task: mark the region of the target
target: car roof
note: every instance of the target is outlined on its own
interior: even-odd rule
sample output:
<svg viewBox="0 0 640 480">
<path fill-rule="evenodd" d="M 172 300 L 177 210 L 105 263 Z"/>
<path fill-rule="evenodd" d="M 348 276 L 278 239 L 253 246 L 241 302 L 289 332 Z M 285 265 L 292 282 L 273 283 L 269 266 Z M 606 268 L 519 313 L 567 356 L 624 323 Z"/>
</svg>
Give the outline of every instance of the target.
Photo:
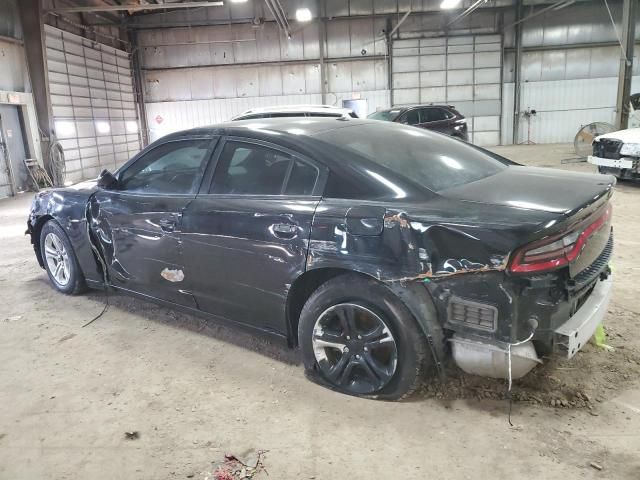
<svg viewBox="0 0 640 480">
<path fill-rule="evenodd" d="M 352 113 L 351 109 L 328 105 L 283 105 L 279 106 L 260 107 L 247 110 L 238 115 L 232 117 L 232 119 L 239 118 L 248 115 L 253 115 L 265 113 L 325 113 L 334 113 L 338 115 Z"/>
<path fill-rule="evenodd" d="M 451 105 L 439 104 L 417 104 L 413 105 L 406 105 L 393 107 L 385 109 L 379 110 L 375 113 L 383 111 L 385 112 L 390 111 L 405 111 L 411 109 L 420 108 L 435 107 L 442 108 L 450 110 L 451 109 L 455 109 L 455 106 Z"/>
<path fill-rule="evenodd" d="M 356 124 L 378 124 L 376 120 L 359 119 L 348 117 L 282 117 L 274 118 L 254 119 L 231 121 L 209 126 L 195 128 L 172 133 L 162 138 L 166 139 L 189 136 L 208 135 L 240 135 L 244 136 L 253 131 L 256 138 L 271 134 L 281 135 L 292 138 L 309 137 L 327 131 L 352 126 Z"/>
</svg>

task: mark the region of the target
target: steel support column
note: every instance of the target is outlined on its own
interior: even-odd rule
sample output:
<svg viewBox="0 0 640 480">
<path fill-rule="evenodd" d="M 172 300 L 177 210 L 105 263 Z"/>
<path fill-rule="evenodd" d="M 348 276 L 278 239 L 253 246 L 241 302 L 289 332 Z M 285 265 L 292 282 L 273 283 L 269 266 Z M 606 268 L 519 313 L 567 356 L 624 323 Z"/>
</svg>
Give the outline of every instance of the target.
<svg viewBox="0 0 640 480">
<path fill-rule="evenodd" d="M 47 68 L 45 56 L 45 44 L 42 9 L 40 0 L 22 0 L 17 3 L 24 36 L 24 48 L 37 117 L 38 127 L 40 131 L 43 165 L 52 178 L 56 177 L 50 157 L 50 147 L 51 137 L 54 130 L 52 110 L 50 100 Z"/>
<path fill-rule="evenodd" d="M 326 69 L 327 29 L 325 16 L 322 8 L 324 3 L 320 0 L 317 1 L 318 16 L 317 23 L 318 21 L 319 37 L 319 62 L 320 68 L 321 90 L 321 97 L 323 106 L 327 104 L 328 81 Z"/>
<path fill-rule="evenodd" d="M 630 96 L 634 50 L 635 31 L 637 4 L 638 0 L 624 0 L 623 6 L 622 29 L 622 53 L 621 53 L 616 106 L 616 127 L 620 129 L 625 129 L 628 125 Z"/>
<path fill-rule="evenodd" d="M 521 21 L 523 17 L 523 0 L 516 0 L 516 20 L 514 36 L 515 40 L 514 92 L 513 115 L 513 124 L 512 143 L 515 145 L 519 143 L 520 96 L 521 78 L 522 50 L 522 23 Z"/>
<path fill-rule="evenodd" d="M 135 99 L 138 110 L 138 115 L 140 122 L 140 131 L 143 149 L 149 144 L 149 131 L 144 98 L 145 94 L 143 76 L 141 65 L 142 65 L 142 56 L 140 51 L 137 31 L 131 30 L 129 34 L 129 40 L 132 46 L 131 53 L 131 63 L 134 86 L 134 91 Z"/>
</svg>

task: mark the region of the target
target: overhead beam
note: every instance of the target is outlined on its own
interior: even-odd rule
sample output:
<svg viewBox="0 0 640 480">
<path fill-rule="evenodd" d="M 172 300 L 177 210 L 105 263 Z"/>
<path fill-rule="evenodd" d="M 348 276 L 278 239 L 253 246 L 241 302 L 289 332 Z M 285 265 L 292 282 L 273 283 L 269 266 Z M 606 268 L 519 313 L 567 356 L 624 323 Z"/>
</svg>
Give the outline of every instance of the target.
<svg viewBox="0 0 640 480">
<path fill-rule="evenodd" d="M 621 50 L 620 67 L 618 81 L 618 86 L 616 106 L 616 127 L 620 129 L 626 129 L 628 125 L 630 96 L 633 64 L 635 32 L 637 0 L 624 0 L 623 7 Z"/>
<path fill-rule="evenodd" d="M 59 13 L 87 13 L 113 11 L 126 11 L 159 10 L 208 7 L 224 6 L 224 1 L 193 1 L 195 2 L 163 4 L 132 4 L 112 5 L 108 4 L 85 6 L 60 7 L 49 9 L 48 12 Z"/>
</svg>

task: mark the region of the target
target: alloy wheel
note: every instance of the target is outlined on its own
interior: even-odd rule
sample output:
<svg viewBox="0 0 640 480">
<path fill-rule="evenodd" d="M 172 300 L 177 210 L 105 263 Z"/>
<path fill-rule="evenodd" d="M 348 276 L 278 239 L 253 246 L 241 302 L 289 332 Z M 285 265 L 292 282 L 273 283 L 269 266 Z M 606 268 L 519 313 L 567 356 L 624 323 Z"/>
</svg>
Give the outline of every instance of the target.
<svg viewBox="0 0 640 480">
<path fill-rule="evenodd" d="M 354 394 L 369 394 L 378 391 L 386 386 L 392 378 L 396 370 L 398 355 L 396 342 L 388 326 L 380 316 L 364 306 L 352 303 L 341 303 L 331 307 L 321 314 L 315 323 L 312 340 L 314 355 L 319 367 L 325 378 L 338 387 Z"/>
<path fill-rule="evenodd" d="M 70 261 L 69 256 L 61 239 L 55 233 L 51 232 L 46 235 L 44 243 L 44 250 L 45 258 L 49 271 L 56 282 L 63 287 L 69 283 L 70 279 Z"/>
</svg>

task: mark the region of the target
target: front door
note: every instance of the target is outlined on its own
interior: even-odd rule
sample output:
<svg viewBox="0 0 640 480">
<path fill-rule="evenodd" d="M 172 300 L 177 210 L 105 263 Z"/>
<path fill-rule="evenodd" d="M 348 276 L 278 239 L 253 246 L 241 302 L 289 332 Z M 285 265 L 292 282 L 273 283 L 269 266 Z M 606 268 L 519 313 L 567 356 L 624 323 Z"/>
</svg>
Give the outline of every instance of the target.
<svg viewBox="0 0 640 480">
<path fill-rule="evenodd" d="M 184 211 L 194 199 L 210 156 L 213 142 L 212 138 L 184 138 L 159 145 L 125 166 L 118 174 L 118 182 L 114 189 L 98 191 L 91 200 L 90 210 L 92 230 L 100 246 L 108 268 L 110 282 L 113 286 L 190 307 L 196 306 L 193 296 L 184 287 L 189 272 L 185 270 L 182 243 L 180 237 Z"/>
<path fill-rule="evenodd" d="M 192 273 L 188 287 L 192 290 L 200 309 L 224 318 L 282 334 L 286 333 L 285 312 L 287 293 L 295 279 L 305 271 L 308 243 L 313 216 L 319 200 L 318 191 L 324 169 L 288 150 L 266 143 L 230 137 L 219 149 L 219 156 L 210 188 L 202 192 L 187 208 L 184 215 L 182 233 L 184 243 L 186 268 Z"/>
</svg>

